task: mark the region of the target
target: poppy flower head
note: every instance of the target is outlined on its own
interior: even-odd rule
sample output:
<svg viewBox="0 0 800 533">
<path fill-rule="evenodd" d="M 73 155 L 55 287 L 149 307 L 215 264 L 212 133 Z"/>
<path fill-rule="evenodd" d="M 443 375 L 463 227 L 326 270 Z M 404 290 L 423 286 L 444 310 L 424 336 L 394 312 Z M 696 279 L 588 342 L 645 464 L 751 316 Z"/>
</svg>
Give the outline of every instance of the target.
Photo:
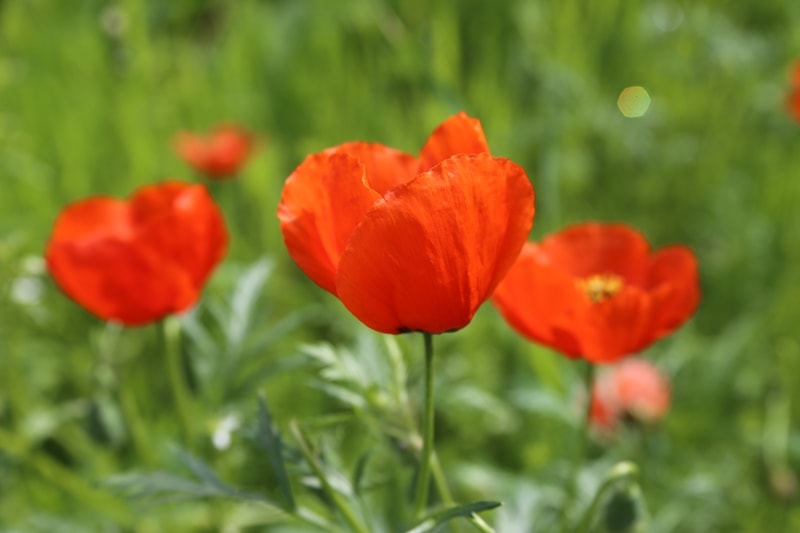
<svg viewBox="0 0 800 533">
<path fill-rule="evenodd" d="M 800 122 L 800 61 L 796 61 L 791 67 L 789 77 L 789 89 L 785 101 L 786 110 L 796 121 Z"/>
<path fill-rule="evenodd" d="M 669 409 L 671 392 L 668 378 L 655 366 L 643 359 L 629 359 L 603 371 L 594 382 L 591 394 L 590 422 L 597 429 L 607 431 L 615 429 L 619 423 L 627 417 L 642 423 L 652 423 L 662 418 Z"/>
<path fill-rule="evenodd" d="M 180 132 L 175 139 L 174 146 L 177 153 L 184 161 L 197 171 L 213 179 L 223 179 L 235 177 L 253 150 L 253 140 L 251 135 L 238 126 L 230 125 L 223 125 L 215 128 L 208 137 L 189 132 Z"/>
<path fill-rule="evenodd" d="M 610 363 L 639 351 L 676 329 L 692 315 L 699 302 L 700 295 L 696 260 L 691 250 L 682 246 L 671 246 L 653 253 L 645 238 L 632 228 L 619 224 L 586 223 L 571 226 L 537 243 L 527 243 L 493 296 L 493 302 L 509 324 L 523 336 L 551 347 L 572 358 L 581 357 L 595 363 Z"/>
<path fill-rule="evenodd" d="M 204 187 L 170 181 L 141 188 L 127 201 L 104 197 L 93 197 L 69 205 L 59 214 L 46 247 L 45 258 L 51 275 L 63 291 L 80 305 L 102 319 L 116 321 L 129 326 L 142 325 L 185 310 L 196 302 L 207 279 L 224 254 L 227 247 L 227 234 L 222 216 Z"/>
<path fill-rule="evenodd" d="M 287 249 L 300 268 L 321 287 L 336 295 L 357 318 L 378 332 L 397 333 L 407 331 L 444 332 L 464 327 L 513 262 L 533 223 L 533 190 L 523 170 L 512 162 L 475 149 L 486 145 L 478 122 L 462 113 L 449 119 L 433 133 L 418 158 L 376 143 L 349 142 L 308 157 L 286 180 L 278 212 Z M 432 161 L 433 166 L 418 171 Z"/>
</svg>

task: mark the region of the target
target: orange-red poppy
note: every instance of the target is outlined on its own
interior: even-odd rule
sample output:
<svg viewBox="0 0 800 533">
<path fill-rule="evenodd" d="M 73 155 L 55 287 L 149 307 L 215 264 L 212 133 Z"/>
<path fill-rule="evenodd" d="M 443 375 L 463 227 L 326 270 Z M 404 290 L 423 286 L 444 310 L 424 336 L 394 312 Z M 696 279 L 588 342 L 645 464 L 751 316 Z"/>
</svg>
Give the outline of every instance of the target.
<svg viewBox="0 0 800 533">
<path fill-rule="evenodd" d="M 797 121 L 800 122 L 800 60 L 791 67 L 789 78 L 789 89 L 785 103 L 787 112 Z"/>
<path fill-rule="evenodd" d="M 671 394 L 669 380 L 663 372 L 646 360 L 631 358 L 602 372 L 594 382 L 591 394 L 590 421 L 595 428 L 606 431 L 615 429 L 620 420 L 627 416 L 644 423 L 652 423 L 663 417 L 669 408 Z"/>
<path fill-rule="evenodd" d="M 495 291 L 493 302 L 510 325 L 523 336 L 551 347 L 570 357 L 580 357 L 594 363 L 610 363 L 639 351 L 675 330 L 691 316 L 699 303 L 700 293 L 696 258 L 691 250 L 683 246 L 671 246 L 653 253 L 645 238 L 633 228 L 619 224 L 584 223 L 572 226 L 546 238 L 540 243 L 526 243 L 514 265 Z"/>
<path fill-rule="evenodd" d="M 204 186 L 169 181 L 160 184 L 142 187 L 127 201 L 101 196 L 93 197 L 68 205 L 57 218 L 45 254 L 49 271 L 62 290 L 76 302 L 100 318 L 132 326 L 145 324 L 187 309 L 196 302 L 207 279 L 227 249 L 227 233 L 222 215 Z"/>
<path fill-rule="evenodd" d="M 490 156 L 480 121 L 461 113 L 446 120 L 431 135 L 418 157 L 377 143 L 349 142 L 307 157 L 287 179 L 277 213 L 289 255 L 314 282 L 338 297 L 359 320 L 377 331 L 394 334 L 409 331 L 437 333 L 458 329 L 468 324 L 480 304 L 488 298 L 519 252 L 532 226 L 534 211 L 534 191 L 523 169 L 509 160 Z"/>
<path fill-rule="evenodd" d="M 213 179 L 225 179 L 235 177 L 253 150 L 253 140 L 251 134 L 240 127 L 233 125 L 223 125 L 217 127 L 207 136 L 197 134 L 189 132 L 182 132 L 177 135 L 174 142 L 175 149 L 179 156 L 198 172 L 203 174 Z"/>
</svg>

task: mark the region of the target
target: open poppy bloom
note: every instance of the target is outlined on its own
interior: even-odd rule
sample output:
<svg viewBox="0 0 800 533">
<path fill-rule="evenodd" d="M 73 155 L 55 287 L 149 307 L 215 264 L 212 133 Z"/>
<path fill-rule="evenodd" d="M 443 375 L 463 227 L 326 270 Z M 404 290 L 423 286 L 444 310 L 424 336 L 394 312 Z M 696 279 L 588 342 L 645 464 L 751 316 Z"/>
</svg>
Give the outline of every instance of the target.
<svg viewBox="0 0 800 533">
<path fill-rule="evenodd" d="M 130 326 L 145 324 L 187 309 L 196 302 L 207 279 L 227 249 L 227 234 L 223 217 L 204 186 L 169 181 L 160 184 L 142 187 L 127 201 L 106 197 L 93 197 L 69 205 L 59 214 L 46 249 L 45 258 L 51 275 L 66 294 L 90 312 L 105 320 L 117 321 Z"/>
<path fill-rule="evenodd" d="M 669 407 L 671 394 L 668 378 L 655 366 L 643 359 L 629 359 L 601 373 L 594 382 L 591 394 L 590 421 L 595 428 L 602 430 L 613 430 L 622 419 L 627 416 L 644 423 L 652 423 L 663 417 Z"/>
<path fill-rule="evenodd" d="M 286 180 L 278 211 L 285 243 L 292 258 L 313 281 L 339 298 L 358 319 L 377 331 L 394 334 L 410 331 L 437 333 L 459 329 L 468 324 L 480 304 L 488 298 L 519 252 L 532 226 L 534 211 L 534 191 L 523 169 L 509 160 L 490 156 L 480 121 L 461 113 L 443 122 L 432 134 L 417 157 L 377 143 L 351 142 L 308 156 Z"/>
<path fill-rule="evenodd" d="M 634 229 L 620 224 L 585 223 L 571 226 L 546 238 L 540 243 L 526 243 L 519 257 L 495 292 L 493 302 L 510 325 L 523 336 L 551 347 L 570 357 L 580 357 L 594 363 L 610 363 L 639 351 L 678 328 L 692 315 L 699 302 L 700 294 L 696 259 L 691 250 L 683 246 L 671 246 L 653 253 L 644 237 Z"/>
<path fill-rule="evenodd" d="M 238 172 L 252 151 L 253 143 L 251 135 L 243 129 L 233 125 L 223 125 L 214 129 L 208 137 L 188 132 L 179 133 L 176 137 L 174 143 L 175 149 L 179 156 L 198 172 L 215 179 L 233 178 Z"/>
</svg>

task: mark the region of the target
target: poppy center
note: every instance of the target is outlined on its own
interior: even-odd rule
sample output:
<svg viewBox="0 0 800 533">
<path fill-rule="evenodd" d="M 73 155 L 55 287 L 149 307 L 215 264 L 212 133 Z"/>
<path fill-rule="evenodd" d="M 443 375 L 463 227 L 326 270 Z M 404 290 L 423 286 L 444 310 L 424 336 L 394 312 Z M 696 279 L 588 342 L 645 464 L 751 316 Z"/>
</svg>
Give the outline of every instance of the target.
<svg viewBox="0 0 800 533">
<path fill-rule="evenodd" d="M 624 283 L 621 277 L 614 274 L 607 273 L 605 274 L 596 274 L 586 278 L 580 279 L 576 282 L 577 287 L 585 293 L 593 303 L 601 302 L 614 296 L 622 289 Z"/>
</svg>

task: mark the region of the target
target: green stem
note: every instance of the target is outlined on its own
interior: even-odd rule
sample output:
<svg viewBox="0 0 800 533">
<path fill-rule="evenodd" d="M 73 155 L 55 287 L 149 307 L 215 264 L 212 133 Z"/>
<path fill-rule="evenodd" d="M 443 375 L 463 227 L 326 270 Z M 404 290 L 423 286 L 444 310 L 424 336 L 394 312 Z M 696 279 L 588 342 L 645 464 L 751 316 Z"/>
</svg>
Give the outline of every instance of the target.
<svg viewBox="0 0 800 533">
<path fill-rule="evenodd" d="M 102 333 L 98 349 L 100 360 L 99 365 L 106 365 L 112 369 L 114 386 L 119 405 L 132 446 L 140 460 L 146 465 L 154 465 L 156 461 L 156 456 L 151 444 L 150 433 L 140 413 L 134 388 L 133 373 L 130 368 L 132 361 L 126 361 L 127 368 L 122 368 L 123 364 L 118 356 L 117 346 L 124 329 L 120 326 L 107 322 Z M 112 385 L 101 382 L 101 386 L 109 387 Z"/>
<path fill-rule="evenodd" d="M 299 447 L 301 452 L 314 473 L 320 481 L 324 492 L 339 511 L 344 519 L 355 533 L 369 533 L 365 526 L 360 523 L 352 509 L 337 491 L 331 486 L 321 465 L 312 452 L 303 434 L 301 429 L 295 420 L 291 420 L 289 426 L 291 431 Z"/>
<path fill-rule="evenodd" d="M 434 390 L 433 367 L 433 338 L 431 333 L 423 333 L 425 357 L 425 385 L 423 431 L 423 447 L 421 453 L 415 494 L 414 507 L 415 516 L 420 519 L 424 514 L 428 498 L 431 459 L 433 452 L 434 426 Z"/>
<path fill-rule="evenodd" d="M 139 459 L 146 465 L 152 465 L 156 464 L 156 457 L 151 444 L 150 433 L 147 428 L 140 413 L 135 392 L 132 387 L 132 380 L 128 377 L 120 376 L 118 379 L 118 392 L 120 405 L 128 430 L 131 441 Z"/>
<path fill-rule="evenodd" d="M 189 391 L 184 369 L 180 344 L 181 326 L 178 318 L 174 316 L 168 316 L 162 322 L 166 355 L 167 373 L 185 443 L 191 443 L 194 433 L 191 396 Z"/>
<path fill-rule="evenodd" d="M 638 467 L 633 463 L 625 461 L 614 466 L 604 480 L 596 492 L 590 504 L 578 525 L 575 529 L 575 533 L 583 533 L 589 531 L 598 507 L 606 492 L 618 481 L 624 478 L 632 478 L 638 475 Z"/>
<path fill-rule="evenodd" d="M 431 457 L 431 471 L 435 485 L 440 496 L 443 504 L 447 506 L 454 504 L 454 499 L 450 490 L 438 457 L 434 450 Z"/>
<path fill-rule="evenodd" d="M 450 490 L 438 457 L 434 450 L 431 459 L 431 472 L 435 486 L 443 504 L 447 507 L 455 504 L 455 501 Z M 494 533 L 494 531 L 479 515 L 472 513 L 467 519 L 476 529 L 485 533 L 489 532 Z M 457 531 L 461 531 L 459 522 L 454 523 Z"/>
<path fill-rule="evenodd" d="M 584 378 L 584 386 L 586 393 L 586 404 L 578 435 L 578 441 L 574 457 L 571 465 L 565 497 L 561 512 L 561 529 L 563 533 L 569 532 L 569 511 L 573 504 L 576 494 L 578 476 L 581 464 L 585 458 L 588 441 L 591 409 L 591 393 L 593 384 L 595 365 L 590 362 L 586 362 Z"/>
</svg>

